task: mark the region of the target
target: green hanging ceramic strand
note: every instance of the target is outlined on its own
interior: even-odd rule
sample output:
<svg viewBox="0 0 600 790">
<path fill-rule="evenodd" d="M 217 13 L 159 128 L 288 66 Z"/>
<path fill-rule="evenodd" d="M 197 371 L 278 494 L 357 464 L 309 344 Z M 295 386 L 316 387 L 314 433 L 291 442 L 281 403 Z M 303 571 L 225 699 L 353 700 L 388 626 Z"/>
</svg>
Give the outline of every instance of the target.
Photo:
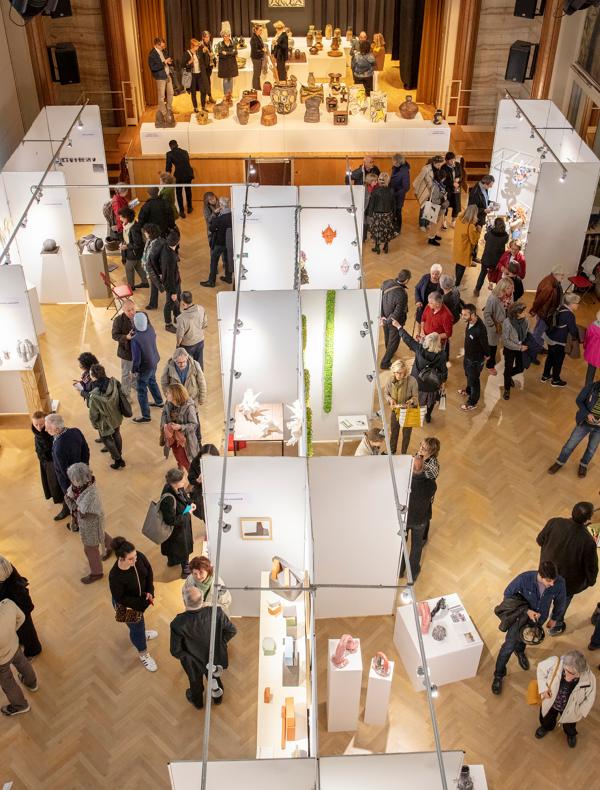
<svg viewBox="0 0 600 790">
<path fill-rule="evenodd" d="M 326 297 L 325 331 L 324 354 L 323 383 L 323 412 L 330 413 L 332 408 L 333 364 L 334 338 L 335 302 L 336 294 L 334 290 L 328 290 Z"/>
<path fill-rule="evenodd" d="M 302 324 L 302 344 L 303 360 L 304 386 L 306 432 L 307 442 L 307 457 L 311 457 L 313 453 L 312 446 L 312 410 L 310 406 L 310 371 L 304 365 L 304 355 L 306 347 L 307 333 L 307 320 L 304 314 L 301 316 Z"/>
</svg>

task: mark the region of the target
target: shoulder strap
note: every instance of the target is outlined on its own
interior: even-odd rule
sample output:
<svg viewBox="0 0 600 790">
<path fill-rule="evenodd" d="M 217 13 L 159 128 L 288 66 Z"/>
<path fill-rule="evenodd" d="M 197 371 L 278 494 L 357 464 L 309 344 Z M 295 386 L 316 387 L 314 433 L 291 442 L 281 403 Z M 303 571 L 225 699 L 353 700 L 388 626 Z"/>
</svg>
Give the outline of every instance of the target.
<svg viewBox="0 0 600 790">
<path fill-rule="evenodd" d="M 550 681 L 547 685 L 547 690 L 549 691 L 555 679 L 560 663 L 560 658 L 558 658 L 551 677 Z"/>
<path fill-rule="evenodd" d="M 140 578 L 137 570 L 137 567 L 134 563 L 134 568 L 136 575 L 136 576 L 138 583 L 139 592 L 140 598 L 142 595 Z"/>
<path fill-rule="evenodd" d="M 383 295 L 385 295 L 392 291 L 402 287 L 402 285 L 395 285 L 388 288 L 383 291 Z"/>
</svg>

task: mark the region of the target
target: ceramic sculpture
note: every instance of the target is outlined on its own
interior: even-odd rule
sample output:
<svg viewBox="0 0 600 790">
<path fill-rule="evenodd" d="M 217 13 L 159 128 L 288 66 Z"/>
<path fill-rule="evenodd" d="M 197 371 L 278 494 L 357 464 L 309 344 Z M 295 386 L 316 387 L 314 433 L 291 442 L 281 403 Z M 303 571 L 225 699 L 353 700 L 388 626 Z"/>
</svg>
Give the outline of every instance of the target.
<svg viewBox="0 0 600 790">
<path fill-rule="evenodd" d="M 349 114 L 354 116 L 355 115 L 364 114 L 368 107 L 368 101 L 364 85 L 359 84 L 357 85 L 353 85 L 349 87 L 348 110 Z"/>
<path fill-rule="evenodd" d="M 325 29 L 325 38 L 327 39 L 331 39 L 333 35 L 333 26 L 330 24 L 326 24 Z"/>
<path fill-rule="evenodd" d="M 277 117 L 275 107 L 272 105 L 266 105 L 262 107 L 261 124 L 265 126 L 272 126 L 277 124 Z"/>
<path fill-rule="evenodd" d="M 262 417 L 262 408 L 260 402 L 257 400 L 260 393 L 254 394 L 253 390 L 250 388 L 244 392 L 242 400 L 239 406 L 239 410 L 245 419 L 254 423 L 258 423 Z"/>
<path fill-rule="evenodd" d="M 435 110 L 434 115 L 432 121 L 434 125 L 441 125 L 443 121 L 443 109 L 439 108 Z"/>
<path fill-rule="evenodd" d="M 336 648 L 335 653 L 331 656 L 331 660 L 335 667 L 342 668 L 348 664 L 347 654 L 351 654 L 356 653 L 358 646 L 358 641 L 348 634 L 344 634 L 340 639 Z"/>
<path fill-rule="evenodd" d="M 305 102 L 305 107 L 304 122 L 309 123 L 319 123 L 320 119 L 320 112 L 321 96 L 317 95 L 312 95 L 307 98 Z"/>
<path fill-rule="evenodd" d="M 307 32 L 306 41 L 307 46 L 309 49 L 313 47 L 314 41 L 314 32 Z"/>
<path fill-rule="evenodd" d="M 27 363 L 35 356 L 36 352 L 36 348 L 30 340 L 26 339 L 24 340 L 18 340 L 16 348 L 18 356 L 21 359 L 23 363 Z"/>
<path fill-rule="evenodd" d="M 434 619 L 438 612 L 446 609 L 446 602 L 444 597 L 441 597 L 436 604 L 431 612 L 431 619 Z"/>
<path fill-rule="evenodd" d="M 310 74 L 309 76 L 309 86 L 302 85 L 300 89 L 300 100 L 301 104 L 305 102 L 308 97 L 313 96 L 318 96 L 322 102 L 324 99 L 324 90 L 322 85 L 310 84 Z"/>
<path fill-rule="evenodd" d="M 226 119 L 229 115 L 229 108 L 228 104 L 224 101 L 215 104 L 213 112 L 215 120 L 219 120 Z"/>
<path fill-rule="evenodd" d="M 324 240 L 327 245 L 331 245 L 337 236 L 337 232 L 328 225 L 322 232 L 322 236 Z"/>
<path fill-rule="evenodd" d="M 333 122 L 335 126 L 348 125 L 348 113 L 347 109 L 339 109 L 333 112 Z"/>
<path fill-rule="evenodd" d="M 246 100 L 242 99 L 238 103 L 236 107 L 236 111 L 238 122 L 242 125 L 248 124 L 249 118 L 249 104 Z"/>
<path fill-rule="evenodd" d="M 341 86 L 340 81 L 342 76 L 341 73 L 334 73 L 332 72 L 328 74 L 329 80 L 329 86 L 331 90 L 339 90 Z"/>
<path fill-rule="evenodd" d="M 375 58 L 374 71 L 381 71 L 384 69 L 385 55 L 385 39 L 381 33 L 375 33 L 373 36 L 373 40 L 371 46 L 371 51 Z"/>
<path fill-rule="evenodd" d="M 372 91 L 370 97 L 370 119 L 372 123 L 385 122 L 387 110 L 387 95 L 382 91 Z"/>
<path fill-rule="evenodd" d="M 337 109 L 338 103 L 337 98 L 333 96 L 328 96 L 326 100 L 326 107 L 328 112 L 333 112 Z"/>
<path fill-rule="evenodd" d="M 263 84 L 262 88 L 262 92 L 263 96 L 269 96 L 271 92 L 272 88 L 272 83 L 269 81 L 265 81 Z"/>
<path fill-rule="evenodd" d="M 331 57 L 340 57 L 343 55 L 343 51 L 340 49 L 339 40 L 335 37 L 332 41 L 331 46 L 327 53 Z"/>
<path fill-rule="evenodd" d="M 426 601 L 424 602 L 419 602 L 417 606 L 420 618 L 420 625 L 422 634 L 428 634 L 431 621 L 431 614 L 429 605 Z"/>
<path fill-rule="evenodd" d="M 205 110 L 199 109 L 195 114 L 196 121 L 198 125 L 206 125 L 210 123 L 208 112 Z"/>
<path fill-rule="evenodd" d="M 290 432 L 290 437 L 286 443 L 286 446 L 292 446 L 296 445 L 302 436 L 303 422 L 304 415 L 302 406 L 299 400 L 297 400 L 291 405 L 287 405 L 287 407 L 291 413 L 291 419 L 285 424 Z"/>
<path fill-rule="evenodd" d="M 418 106 L 413 100 L 412 95 L 407 95 L 405 101 L 401 103 L 399 107 L 398 114 L 404 119 L 410 120 L 415 118 L 418 112 Z"/>
<path fill-rule="evenodd" d="M 56 241 L 53 239 L 47 239 L 43 242 L 42 249 L 42 253 L 53 253 L 57 252 L 58 248 Z"/>
<path fill-rule="evenodd" d="M 295 80 L 290 79 L 285 81 L 276 81 L 271 91 L 271 100 L 278 114 L 288 114 L 294 111 L 297 105 L 297 96 L 298 92 Z"/>
<path fill-rule="evenodd" d="M 474 790 L 474 784 L 470 774 L 470 770 L 469 766 L 463 765 L 461 768 L 461 772 L 457 784 L 457 790 Z"/>
<path fill-rule="evenodd" d="M 389 661 L 386 655 L 382 652 L 378 652 L 372 660 L 372 667 L 375 672 L 379 675 L 383 677 L 388 677 L 390 670 Z"/>
<path fill-rule="evenodd" d="M 443 641 L 446 637 L 447 633 L 446 629 L 443 625 L 439 624 L 432 629 L 432 636 L 434 640 L 439 641 Z"/>
</svg>

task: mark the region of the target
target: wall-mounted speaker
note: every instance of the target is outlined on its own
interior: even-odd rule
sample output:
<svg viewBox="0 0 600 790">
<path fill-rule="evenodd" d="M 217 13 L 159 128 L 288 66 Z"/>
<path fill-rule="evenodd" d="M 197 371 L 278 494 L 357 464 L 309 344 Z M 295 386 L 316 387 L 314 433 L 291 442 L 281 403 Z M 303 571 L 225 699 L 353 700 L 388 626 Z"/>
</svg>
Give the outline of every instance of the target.
<svg viewBox="0 0 600 790">
<path fill-rule="evenodd" d="M 515 0 L 514 16 L 532 19 L 536 17 L 537 0 Z"/>
<path fill-rule="evenodd" d="M 54 46 L 47 47 L 52 80 L 64 85 L 80 83 L 80 78 L 77 54 L 75 47 L 72 43 L 59 43 Z"/>
<path fill-rule="evenodd" d="M 9 0 L 12 7 L 20 14 L 23 19 L 27 22 L 34 17 L 44 12 L 50 13 L 57 4 L 58 0 Z"/>
<path fill-rule="evenodd" d="M 534 74 L 537 56 L 537 46 L 529 42 L 517 40 L 511 45 L 508 58 L 505 76 L 505 80 L 522 83 L 528 79 L 532 79 Z M 529 75 L 527 71 L 532 47 L 534 47 L 534 52 Z"/>
<path fill-rule="evenodd" d="M 54 0 L 50 7 L 47 7 L 44 13 L 54 19 L 72 16 L 71 0 Z"/>
</svg>

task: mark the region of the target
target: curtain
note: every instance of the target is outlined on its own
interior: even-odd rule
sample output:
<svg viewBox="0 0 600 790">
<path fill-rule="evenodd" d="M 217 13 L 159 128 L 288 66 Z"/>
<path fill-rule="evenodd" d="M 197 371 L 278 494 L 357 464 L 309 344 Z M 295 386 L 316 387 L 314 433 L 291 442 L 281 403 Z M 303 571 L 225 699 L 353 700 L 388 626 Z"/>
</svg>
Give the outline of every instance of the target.
<svg viewBox="0 0 600 790">
<path fill-rule="evenodd" d="M 418 80 L 417 101 L 429 104 L 437 104 L 440 85 L 440 77 L 441 57 L 443 46 L 443 28 L 444 0 L 425 0 L 425 5 L 419 68 L 418 73 Z"/>
<path fill-rule="evenodd" d="M 424 0 L 396 0 L 396 4 L 394 16 L 392 59 L 400 61 L 400 72 L 401 80 L 405 89 L 413 89 L 417 86 L 419 71 L 420 52 L 424 17 Z"/>
<path fill-rule="evenodd" d="M 157 100 L 155 81 L 150 73 L 147 63 L 147 55 L 154 46 L 153 41 L 155 37 L 166 37 L 166 27 L 163 0 L 136 0 L 136 13 L 138 29 L 143 87 L 146 105 L 155 105 Z"/>
</svg>

